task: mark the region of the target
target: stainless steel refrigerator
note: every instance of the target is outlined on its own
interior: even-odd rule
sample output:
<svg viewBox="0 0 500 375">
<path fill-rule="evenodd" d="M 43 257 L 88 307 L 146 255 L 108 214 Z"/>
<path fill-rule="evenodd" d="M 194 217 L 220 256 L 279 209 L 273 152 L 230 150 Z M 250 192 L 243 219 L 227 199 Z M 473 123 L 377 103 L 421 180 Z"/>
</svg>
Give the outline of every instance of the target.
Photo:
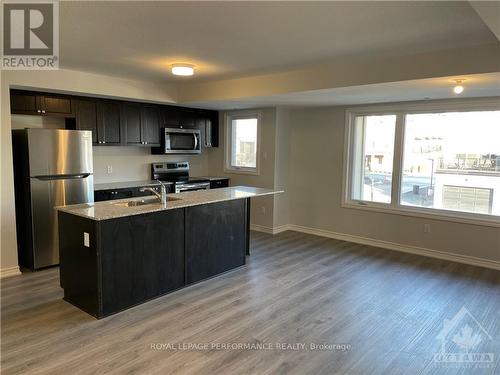
<svg viewBox="0 0 500 375">
<path fill-rule="evenodd" d="M 21 267 L 33 270 L 59 264 L 57 213 L 54 207 L 64 205 L 93 202 L 93 171 L 92 148 L 92 133 L 88 131 L 41 129 L 21 129 L 12 131 L 16 209 L 16 223 L 19 263 Z"/>
</svg>

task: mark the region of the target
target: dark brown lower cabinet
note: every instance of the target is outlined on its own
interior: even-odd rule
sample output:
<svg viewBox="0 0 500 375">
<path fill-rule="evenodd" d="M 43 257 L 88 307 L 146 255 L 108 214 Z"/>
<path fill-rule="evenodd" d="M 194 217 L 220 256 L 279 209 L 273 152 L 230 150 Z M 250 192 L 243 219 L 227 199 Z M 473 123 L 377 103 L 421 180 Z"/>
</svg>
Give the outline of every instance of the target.
<svg viewBox="0 0 500 375">
<path fill-rule="evenodd" d="M 246 217 L 244 200 L 233 200 L 224 202 L 201 205 L 187 208 L 185 220 L 186 244 L 186 275 L 188 284 L 202 280 L 227 271 L 245 264 L 246 240 L 246 232 L 245 221 Z"/>
<path fill-rule="evenodd" d="M 100 226 L 100 232 L 101 258 L 103 315 L 108 315 L 182 287 L 185 281 L 184 258 L 184 235 L 183 230 L 184 212 L 183 208 L 144 215 L 126 217 L 104 221 Z"/>
<path fill-rule="evenodd" d="M 106 220 L 97 221 L 63 212 L 59 213 L 60 278 L 64 293 L 64 299 L 97 318 L 102 318 L 191 284 L 244 265 L 248 239 L 247 200 L 240 199 L 231 201 L 207 204 Z M 86 232 L 89 238 L 88 247 L 85 243 Z"/>
</svg>

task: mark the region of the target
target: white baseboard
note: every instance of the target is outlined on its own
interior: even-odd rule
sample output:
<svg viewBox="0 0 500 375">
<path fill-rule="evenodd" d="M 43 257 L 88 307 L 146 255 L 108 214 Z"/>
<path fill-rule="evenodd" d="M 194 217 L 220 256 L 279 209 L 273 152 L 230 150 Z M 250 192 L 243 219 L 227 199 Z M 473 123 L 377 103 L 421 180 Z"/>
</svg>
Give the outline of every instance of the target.
<svg viewBox="0 0 500 375">
<path fill-rule="evenodd" d="M 418 255 L 434 258 L 476 266 L 498 270 L 500 270 L 500 262 L 493 260 L 464 255 L 455 254 L 447 252 L 409 245 L 402 244 L 359 236 L 341 233 L 301 226 L 292 224 L 288 224 L 277 228 L 273 228 L 257 225 L 255 229 L 253 224 L 250 229 L 272 234 L 276 234 L 288 230 L 320 236 L 334 239 L 377 247 Z"/>
<path fill-rule="evenodd" d="M 270 234 L 276 234 L 289 230 L 289 225 L 285 225 L 277 227 L 271 227 L 254 224 L 251 224 L 250 227 L 251 230 L 265 233 Z"/>
<path fill-rule="evenodd" d="M 21 274 L 20 270 L 18 266 L 14 266 L 16 267 L 12 267 L 0 269 L 0 278 L 5 278 L 14 276 L 21 275 Z"/>
</svg>

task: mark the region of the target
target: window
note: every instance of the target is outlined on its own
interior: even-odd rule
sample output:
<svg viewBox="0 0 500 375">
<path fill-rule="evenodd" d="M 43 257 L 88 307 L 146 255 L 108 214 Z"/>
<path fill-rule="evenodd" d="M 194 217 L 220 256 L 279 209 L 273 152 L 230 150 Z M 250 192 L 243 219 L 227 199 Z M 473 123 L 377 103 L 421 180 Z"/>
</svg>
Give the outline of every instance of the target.
<svg viewBox="0 0 500 375">
<path fill-rule="evenodd" d="M 479 109 L 474 108 L 458 111 L 454 108 L 431 108 L 413 107 L 407 110 L 400 108 L 379 112 L 362 109 L 359 114 L 348 111 L 348 142 L 344 204 L 348 206 L 402 212 L 410 214 L 430 214 L 450 217 L 498 222 L 500 214 L 500 110 L 498 103 L 490 105 L 486 104 Z"/>
<path fill-rule="evenodd" d="M 260 114 L 231 114 L 226 117 L 226 170 L 242 173 L 258 174 L 258 169 L 259 125 L 260 121 Z"/>
<path fill-rule="evenodd" d="M 352 199 L 375 202 L 387 203 L 391 202 L 393 164 L 394 150 L 394 142 L 396 119 L 396 115 L 383 115 L 381 116 L 358 116 L 355 121 L 354 136 L 354 150 L 352 188 Z"/>
</svg>

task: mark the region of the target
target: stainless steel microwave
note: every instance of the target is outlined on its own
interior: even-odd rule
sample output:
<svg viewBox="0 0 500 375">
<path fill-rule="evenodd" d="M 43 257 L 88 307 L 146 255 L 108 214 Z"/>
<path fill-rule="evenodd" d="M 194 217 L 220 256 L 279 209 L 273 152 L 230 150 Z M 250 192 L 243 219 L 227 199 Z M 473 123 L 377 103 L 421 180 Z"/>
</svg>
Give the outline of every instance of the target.
<svg viewBox="0 0 500 375">
<path fill-rule="evenodd" d="M 164 128 L 162 131 L 161 153 L 170 154 L 194 154 L 201 153 L 201 131 L 198 129 L 165 128 Z"/>
</svg>

